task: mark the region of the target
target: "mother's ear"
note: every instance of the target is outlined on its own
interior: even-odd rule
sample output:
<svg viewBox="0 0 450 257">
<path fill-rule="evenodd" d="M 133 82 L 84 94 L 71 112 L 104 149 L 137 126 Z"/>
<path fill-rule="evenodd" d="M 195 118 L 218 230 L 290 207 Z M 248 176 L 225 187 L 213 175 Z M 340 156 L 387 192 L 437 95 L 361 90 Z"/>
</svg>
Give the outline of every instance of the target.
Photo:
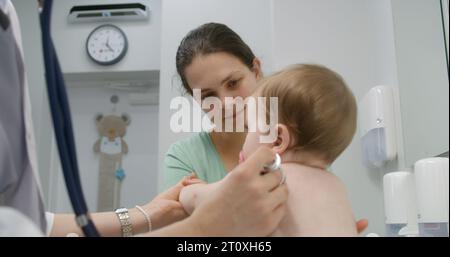
<svg viewBox="0 0 450 257">
<path fill-rule="evenodd" d="M 253 60 L 252 66 L 253 64 L 252 70 L 255 74 L 257 80 L 261 79 L 263 76 L 261 66 L 261 62 L 259 58 L 255 57 Z"/>
<path fill-rule="evenodd" d="M 277 136 L 276 140 L 273 144 L 272 148 L 275 152 L 279 154 L 283 154 L 288 148 L 291 143 L 292 138 L 291 137 L 288 129 L 286 125 L 282 124 L 277 124 L 276 127 L 277 132 Z"/>
</svg>

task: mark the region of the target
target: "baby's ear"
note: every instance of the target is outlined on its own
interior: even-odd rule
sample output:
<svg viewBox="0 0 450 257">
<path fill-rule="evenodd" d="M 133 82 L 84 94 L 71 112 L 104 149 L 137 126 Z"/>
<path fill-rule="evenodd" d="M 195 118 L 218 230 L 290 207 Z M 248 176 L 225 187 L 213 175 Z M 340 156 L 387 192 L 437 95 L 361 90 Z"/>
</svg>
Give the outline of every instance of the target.
<svg viewBox="0 0 450 257">
<path fill-rule="evenodd" d="M 288 148 L 291 143 L 291 137 L 288 129 L 286 125 L 282 124 L 277 124 L 276 127 L 277 133 L 277 137 L 274 143 L 273 144 L 272 149 L 279 154 L 283 154 Z"/>
</svg>

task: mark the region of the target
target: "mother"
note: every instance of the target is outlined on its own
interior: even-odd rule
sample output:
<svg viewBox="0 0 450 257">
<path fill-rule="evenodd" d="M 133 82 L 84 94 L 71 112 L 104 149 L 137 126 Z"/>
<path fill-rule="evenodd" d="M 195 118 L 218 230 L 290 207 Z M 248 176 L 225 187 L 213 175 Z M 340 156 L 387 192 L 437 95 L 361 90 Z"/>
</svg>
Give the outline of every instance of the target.
<svg viewBox="0 0 450 257">
<path fill-rule="evenodd" d="M 176 67 L 184 88 L 191 96 L 194 89 L 201 89 L 202 98 L 214 96 L 224 101 L 225 97 L 248 97 L 256 89 L 258 80 L 262 78 L 261 62 L 254 54 L 248 45 L 241 39 L 239 35 L 225 25 L 216 23 L 207 23 L 189 32 L 181 42 L 176 55 Z M 184 177 L 195 171 L 198 178 L 209 183 L 218 181 L 225 177 L 239 162 L 239 155 L 247 133 L 241 132 L 213 132 L 201 132 L 191 137 L 172 144 L 165 157 L 164 178 L 164 187 L 168 188 L 174 185 Z M 367 220 L 360 220 L 357 225 L 360 231 L 367 227 Z M 236 115 L 228 118 L 234 120 Z"/>
<path fill-rule="evenodd" d="M 218 98 L 223 102 L 225 97 L 248 97 L 257 86 L 257 82 L 262 76 L 260 61 L 245 42 L 233 31 L 223 24 L 207 23 L 190 32 L 182 41 L 178 49 L 176 57 L 176 66 L 184 88 L 191 96 L 194 89 L 201 89 L 202 98 L 214 96 Z M 209 183 L 220 180 L 237 165 L 239 160 L 238 156 L 244 142 L 246 134 L 242 132 L 201 132 L 187 139 L 176 142 L 169 149 L 165 158 L 164 185 L 166 189 L 175 184 L 181 179 L 195 171 L 199 179 L 203 180 Z M 236 119 L 234 115 L 227 119 Z"/>
</svg>

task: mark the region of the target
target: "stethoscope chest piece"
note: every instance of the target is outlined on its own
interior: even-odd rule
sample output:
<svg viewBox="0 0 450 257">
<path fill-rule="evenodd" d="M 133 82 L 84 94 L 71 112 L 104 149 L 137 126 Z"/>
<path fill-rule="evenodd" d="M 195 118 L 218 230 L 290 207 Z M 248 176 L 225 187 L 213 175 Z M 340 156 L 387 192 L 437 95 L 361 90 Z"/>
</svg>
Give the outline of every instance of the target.
<svg viewBox="0 0 450 257">
<path fill-rule="evenodd" d="M 281 168 L 281 158 L 279 154 L 277 153 L 275 156 L 275 160 L 270 164 L 264 166 L 264 170 L 268 172 L 280 171 L 282 177 L 280 181 L 280 185 L 285 183 L 286 181 L 286 176 L 282 169 Z"/>
<path fill-rule="evenodd" d="M 269 164 L 264 166 L 264 169 L 268 171 L 276 171 L 280 169 L 281 167 L 281 158 L 279 154 L 277 153 L 276 152 L 275 159 L 273 162 L 274 163 Z"/>
</svg>

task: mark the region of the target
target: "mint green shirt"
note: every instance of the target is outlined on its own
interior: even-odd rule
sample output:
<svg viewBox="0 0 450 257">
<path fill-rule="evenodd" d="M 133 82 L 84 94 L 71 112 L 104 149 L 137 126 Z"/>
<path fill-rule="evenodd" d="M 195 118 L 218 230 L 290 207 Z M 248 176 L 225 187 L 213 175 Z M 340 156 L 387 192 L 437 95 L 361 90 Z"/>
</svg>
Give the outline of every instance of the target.
<svg viewBox="0 0 450 257">
<path fill-rule="evenodd" d="M 181 140 L 171 145 L 164 159 L 164 181 L 163 188 L 167 189 L 176 184 L 184 177 L 189 175 L 194 171 L 195 171 L 199 179 L 206 181 L 208 183 L 212 183 L 220 180 L 225 177 L 227 173 L 224 167 L 224 165 L 210 137 L 209 133 L 205 132 L 201 132 L 189 138 Z"/>
</svg>

